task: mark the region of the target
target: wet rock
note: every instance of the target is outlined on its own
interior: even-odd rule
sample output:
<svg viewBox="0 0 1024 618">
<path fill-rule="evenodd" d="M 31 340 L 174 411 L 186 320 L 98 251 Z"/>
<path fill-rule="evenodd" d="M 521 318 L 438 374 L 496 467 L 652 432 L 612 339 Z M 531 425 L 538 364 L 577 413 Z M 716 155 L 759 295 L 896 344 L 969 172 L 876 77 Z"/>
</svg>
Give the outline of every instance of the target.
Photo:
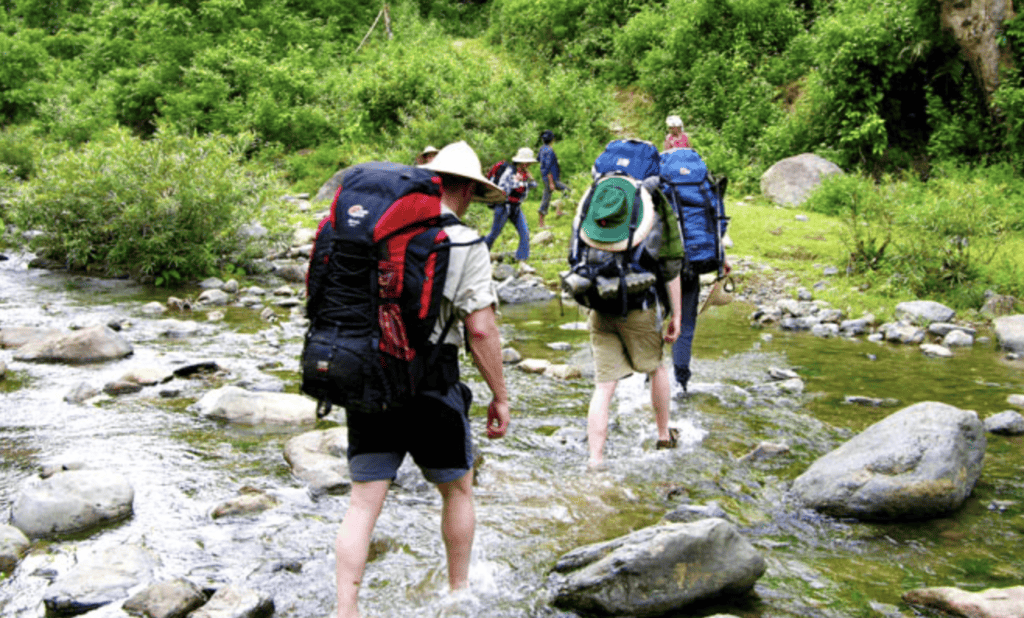
<svg viewBox="0 0 1024 618">
<path fill-rule="evenodd" d="M 206 604 L 189 614 L 189 618 L 267 618 L 274 613 L 274 604 L 273 599 L 262 593 L 249 589 L 233 586 L 226 586 L 217 590 Z"/>
<path fill-rule="evenodd" d="M 545 370 L 543 375 L 558 379 L 566 380 L 582 378 L 582 371 L 580 367 L 569 364 L 551 364 Z"/>
<path fill-rule="evenodd" d="M 190 337 L 195 335 L 199 332 L 200 328 L 198 323 L 192 320 L 186 320 L 184 321 L 173 319 L 160 320 L 156 325 L 159 333 L 163 336 L 173 339 L 181 339 Z"/>
<path fill-rule="evenodd" d="M 981 473 L 986 441 L 983 425 L 975 413 L 937 402 L 923 402 L 903 409 L 876 423 L 840 447 L 817 460 L 793 482 L 791 493 L 805 506 L 836 517 L 852 517 L 867 520 L 910 520 L 939 516 L 958 508 L 970 494 Z"/>
<path fill-rule="evenodd" d="M 240 286 L 239 282 L 235 279 L 231 279 L 223 284 L 222 288 L 220 289 L 228 294 L 237 294 Z"/>
<path fill-rule="evenodd" d="M 678 506 L 663 517 L 663 521 L 673 523 L 687 523 L 712 518 L 727 519 L 728 515 L 717 502 L 712 501 L 705 505 L 694 505 L 686 504 Z"/>
<path fill-rule="evenodd" d="M 207 393 L 190 408 L 202 416 L 241 425 L 293 425 L 314 424 L 316 420 L 316 402 L 310 399 L 297 394 L 248 391 L 234 386 L 227 386 Z"/>
<path fill-rule="evenodd" d="M 157 301 L 153 301 L 144 305 L 140 309 L 140 313 L 147 315 L 158 315 L 167 311 L 167 307 L 163 304 Z"/>
<path fill-rule="evenodd" d="M 219 290 L 224 284 L 223 280 L 216 277 L 211 277 L 204 280 L 199 283 L 199 287 L 204 290 Z"/>
<path fill-rule="evenodd" d="M 346 456 L 348 445 L 346 428 L 340 427 L 321 431 L 308 432 L 292 438 L 284 445 L 284 458 L 291 468 L 293 474 L 307 485 L 315 493 L 345 493 L 351 488 Z"/>
<path fill-rule="evenodd" d="M 132 368 L 120 377 L 120 381 L 137 384 L 145 386 L 149 386 L 167 382 L 174 378 L 174 373 L 161 367 L 151 366 L 139 366 Z"/>
<path fill-rule="evenodd" d="M 542 281 L 532 277 L 518 277 L 504 281 L 497 286 L 497 294 L 501 302 L 511 305 L 532 302 L 546 301 L 554 298 L 555 294 L 545 286 Z"/>
<path fill-rule="evenodd" d="M 136 383 L 119 380 L 104 385 L 103 392 L 109 395 L 114 396 L 136 393 L 141 391 L 144 387 L 143 385 Z"/>
<path fill-rule="evenodd" d="M 957 329 L 958 330 L 953 330 L 946 334 L 942 342 L 945 347 L 970 347 L 974 345 L 974 338 L 970 333 Z"/>
<path fill-rule="evenodd" d="M 805 153 L 778 161 L 761 176 L 760 183 L 761 193 L 777 204 L 790 206 L 801 204 L 826 176 L 844 173 L 837 165 L 817 155 Z"/>
<path fill-rule="evenodd" d="M 298 283 L 304 283 L 306 279 L 306 275 L 308 264 L 304 263 L 289 262 L 275 265 L 274 274 L 289 282 Z"/>
<path fill-rule="evenodd" d="M 1012 296 L 993 294 L 987 298 L 979 312 L 984 316 L 990 318 L 1000 317 L 1014 314 L 1020 307 L 1020 302 L 1016 298 Z"/>
<path fill-rule="evenodd" d="M 829 323 L 825 324 L 818 324 L 811 327 L 811 334 L 817 337 L 824 338 L 831 338 L 839 335 L 839 328 L 838 324 Z"/>
<path fill-rule="evenodd" d="M 494 265 L 492 269 L 492 278 L 497 281 L 504 281 L 515 276 L 515 269 L 511 264 L 500 263 Z"/>
<path fill-rule="evenodd" d="M 218 288 L 216 289 L 207 289 L 201 293 L 197 300 L 197 304 L 208 306 L 226 306 L 230 300 L 230 295 L 222 290 Z"/>
<path fill-rule="evenodd" d="M 1024 434 L 1024 416 L 1015 411 L 1009 410 L 994 415 L 985 419 L 984 423 L 986 431 L 996 434 L 1005 435 L 1019 435 Z"/>
<path fill-rule="evenodd" d="M 866 318 L 862 318 L 845 320 L 840 323 L 840 333 L 845 336 L 851 337 L 866 334 L 870 329 L 873 322 L 873 317 L 870 321 Z"/>
<path fill-rule="evenodd" d="M 951 333 L 957 331 L 967 334 L 973 337 L 976 335 L 976 329 L 968 326 L 963 326 L 946 322 L 935 322 L 928 325 L 927 329 L 929 334 L 944 338 Z"/>
<path fill-rule="evenodd" d="M 978 592 L 971 592 L 951 587 L 940 587 L 916 589 L 905 592 L 902 597 L 908 604 L 937 609 L 946 613 L 967 618 L 1004 618 L 1024 616 L 1024 585 L 1010 588 L 989 589 Z"/>
<path fill-rule="evenodd" d="M 192 301 L 189 299 L 183 299 L 171 296 L 167 298 L 166 305 L 168 309 L 180 312 L 191 311 L 192 307 Z"/>
<path fill-rule="evenodd" d="M 86 612 L 126 598 L 131 589 L 145 582 L 151 577 L 155 563 L 154 557 L 146 550 L 134 545 L 125 545 L 109 548 L 79 561 L 69 572 L 58 577 L 44 592 L 43 601 L 49 613 L 60 615 L 74 615 Z"/>
<path fill-rule="evenodd" d="M 995 335 L 1000 347 L 1016 354 L 1024 354 L 1024 315 L 1015 315 L 997 318 L 993 322 Z"/>
<path fill-rule="evenodd" d="M 787 445 L 768 442 L 762 442 L 756 446 L 753 450 L 739 458 L 739 462 L 747 462 L 773 458 L 781 456 L 789 453 L 791 448 Z"/>
<path fill-rule="evenodd" d="M 713 518 L 695 522 L 652 526 L 608 542 L 578 548 L 561 557 L 553 571 L 569 574 L 557 586 L 552 604 L 562 609 L 611 615 L 652 616 L 677 611 L 694 602 L 724 594 L 740 594 L 749 591 L 766 570 L 766 562 L 733 525 L 723 519 Z"/>
<path fill-rule="evenodd" d="M 244 487 L 239 491 L 240 495 L 216 506 L 211 513 L 212 519 L 218 519 L 224 517 L 257 514 L 277 506 L 278 502 L 275 498 L 257 489 L 249 487 Z"/>
<path fill-rule="evenodd" d="M 540 374 L 545 372 L 552 363 L 550 361 L 543 359 L 524 359 L 516 366 L 520 370 L 529 373 L 533 373 Z"/>
<path fill-rule="evenodd" d="M 86 531 L 96 527 L 121 520 L 131 515 L 134 496 L 134 490 L 126 478 L 118 473 L 106 470 L 84 469 L 59 472 L 47 478 L 30 478 L 22 484 L 11 508 L 11 523 L 27 535 L 34 538 L 55 536 Z"/>
<path fill-rule="evenodd" d="M 30 542 L 23 532 L 14 526 L 6 525 L 0 525 L 0 574 L 9 573 L 13 570 L 30 546 Z"/>
<path fill-rule="evenodd" d="M 108 327 L 104 326 L 94 326 L 70 333 L 63 333 L 32 341 L 18 348 L 13 355 L 13 359 L 29 362 L 81 364 L 104 362 L 123 358 L 133 353 L 133 347 L 125 339 Z"/>
<path fill-rule="evenodd" d="M 502 358 L 504 364 L 515 364 L 521 361 L 522 357 L 520 353 L 512 347 L 502 349 Z"/>
<path fill-rule="evenodd" d="M 191 612 L 207 602 L 207 598 L 199 587 L 186 579 L 180 578 L 174 580 L 156 583 L 147 587 L 124 602 L 122 606 L 123 610 L 132 615 L 148 618 L 183 618 Z"/>
<path fill-rule="evenodd" d="M 934 344 L 928 344 L 926 343 L 919 346 L 923 353 L 927 356 L 935 358 L 951 358 L 953 355 L 949 349 L 943 346 Z"/>
<path fill-rule="evenodd" d="M 879 329 L 883 336 L 885 341 L 895 343 L 916 345 L 922 343 L 926 334 L 924 330 L 914 325 L 903 322 L 897 323 L 890 323 L 882 325 Z"/>
<path fill-rule="evenodd" d="M 938 302 L 925 300 L 916 300 L 898 303 L 895 308 L 895 315 L 897 319 L 905 319 L 915 324 L 928 324 L 934 322 L 950 322 L 956 315 L 954 310 Z"/>
</svg>

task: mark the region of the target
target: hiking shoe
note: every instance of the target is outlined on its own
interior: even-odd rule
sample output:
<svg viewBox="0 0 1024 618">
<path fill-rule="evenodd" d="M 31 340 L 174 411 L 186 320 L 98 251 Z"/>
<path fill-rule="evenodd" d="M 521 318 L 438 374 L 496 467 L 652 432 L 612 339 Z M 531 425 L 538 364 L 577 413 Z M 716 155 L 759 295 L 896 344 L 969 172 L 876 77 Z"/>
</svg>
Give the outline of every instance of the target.
<svg viewBox="0 0 1024 618">
<path fill-rule="evenodd" d="M 631 273 L 625 276 L 626 289 L 628 294 L 636 294 L 644 292 L 651 288 L 656 282 L 656 276 L 652 273 Z"/>
<path fill-rule="evenodd" d="M 677 447 L 679 432 L 677 428 L 669 428 L 669 432 L 670 438 L 667 440 L 658 440 L 656 444 L 656 449 L 660 450 L 663 449 L 674 449 Z"/>
<path fill-rule="evenodd" d="M 560 273 L 560 276 L 563 290 L 574 295 L 584 293 L 592 285 L 590 280 L 576 273 Z"/>
<path fill-rule="evenodd" d="M 607 299 L 619 297 L 620 282 L 618 278 L 611 278 L 599 276 L 596 279 L 598 293 L 601 298 Z"/>
</svg>

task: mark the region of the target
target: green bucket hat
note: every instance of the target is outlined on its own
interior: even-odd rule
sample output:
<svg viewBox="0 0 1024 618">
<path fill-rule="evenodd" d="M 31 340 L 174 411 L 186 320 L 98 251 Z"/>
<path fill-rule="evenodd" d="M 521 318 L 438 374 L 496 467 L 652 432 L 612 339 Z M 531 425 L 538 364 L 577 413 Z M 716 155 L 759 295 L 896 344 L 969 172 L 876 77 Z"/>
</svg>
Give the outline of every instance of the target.
<svg viewBox="0 0 1024 618">
<path fill-rule="evenodd" d="M 589 245 L 605 251 L 620 251 L 626 249 L 629 237 L 630 220 L 634 208 L 640 208 L 637 218 L 637 227 L 634 232 L 633 246 L 637 246 L 647 235 L 654 223 L 653 205 L 645 191 L 641 191 L 641 199 L 637 200 L 637 187 L 627 179 L 619 177 L 611 177 L 600 181 L 594 189 L 586 217 L 580 223 L 583 240 Z"/>
</svg>

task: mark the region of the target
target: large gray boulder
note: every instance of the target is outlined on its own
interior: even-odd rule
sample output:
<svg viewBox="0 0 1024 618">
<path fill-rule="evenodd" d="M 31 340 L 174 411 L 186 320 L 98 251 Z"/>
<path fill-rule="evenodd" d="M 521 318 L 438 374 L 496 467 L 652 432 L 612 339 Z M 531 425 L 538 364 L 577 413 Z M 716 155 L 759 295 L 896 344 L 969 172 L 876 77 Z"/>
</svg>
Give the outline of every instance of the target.
<svg viewBox="0 0 1024 618">
<path fill-rule="evenodd" d="M 27 535 L 34 538 L 49 537 L 86 531 L 95 527 L 122 520 L 133 513 L 134 490 L 126 478 L 118 473 L 106 470 L 80 469 L 62 471 L 45 478 L 33 477 L 22 484 L 11 508 L 11 523 Z"/>
<path fill-rule="evenodd" d="M 311 425 L 316 423 L 316 402 L 308 398 L 297 394 L 249 391 L 235 386 L 226 386 L 207 393 L 190 408 L 202 416 L 235 424 L 252 426 L 259 425 Z"/>
<path fill-rule="evenodd" d="M 1024 354 L 1024 315 L 1015 315 L 996 318 L 993 322 L 995 335 L 1000 346 L 1005 349 L 1017 354 Z"/>
<path fill-rule="evenodd" d="M 81 364 L 103 362 L 123 358 L 133 353 L 133 348 L 124 338 L 107 326 L 94 326 L 67 333 L 60 333 L 43 338 L 30 341 L 16 350 L 13 355 L 13 359 L 28 362 Z"/>
<path fill-rule="evenodd" d="M 283 455 L 294 475 L 308 485 L 313 493 L 346 493 L 351 487 L 346 455 L 348 444 L 346 427 L 338 427 L 326 430 L 309 432 L 291 438 L 285 445 Z"/>
<path fill-rule="evenodd" d="M 675 611 L 694 602 L 726 594 L 740 594 L 749 591 L 766 570 L 765 561 L 733 525 L 723 519 L 713 518 L 695 522 L 652 526 L 608 542 L 578 548 L 560 558 L 553 569 L 557 572 L 569 574 L 557 586 L 553 604 L 561 609 L 608 615 L 653 616 Z"/>
<path fill-rule="evenodd" d="M 554 298 L 555 293 L 547 288 L 541 279 L 530 276 L 525 277 L 515 277 L 504 281 L 497 286 L 496 291 L 499 298 L 502 303 L 510 305 L 532 302 L 543 302 Z"/>
<path fill-rule="evenodd" d="M 837 165 L 817 155 L 805 153 L 779 161 L 770 167 L 760 178 L 761 193 L 777 204 L 793 206 L 803 203 L 814 189 L 818 187 L 826 176 L 844 173 Z"/>
<path fill-rule="evenodd" d="M 0 348 L 8 349 L 19 348 L 32 341 L 39 340 L 58 335 L 62 332 L 52 328 L 8 326 L 0 329 Z"/>
<path fill-rule="evenodd" d="M 792 494 L 805 506 L 836 517 L 851 517 L 867 520 L 911 520 L 940 516 L 959 507 L 971 492 L 980 475 L 987 441 L 984 426 L 974 411 L 963 410 L 939 402 L 923 402 L 903 409 L 876 423 L 843 445 L 814 462 L 792 485 Z"/>
<path fill-rule="evenodd" d="M 148 581 L 152 575 L 156 560 L 147 550 L 133 545 L 125 545 L 106 549 L 80 561 L 66 573 L 57 578 L 44 592 L 43 601 L 50 615 L 76 615 L 125 599 L 133 588 Z"/>
</svg>

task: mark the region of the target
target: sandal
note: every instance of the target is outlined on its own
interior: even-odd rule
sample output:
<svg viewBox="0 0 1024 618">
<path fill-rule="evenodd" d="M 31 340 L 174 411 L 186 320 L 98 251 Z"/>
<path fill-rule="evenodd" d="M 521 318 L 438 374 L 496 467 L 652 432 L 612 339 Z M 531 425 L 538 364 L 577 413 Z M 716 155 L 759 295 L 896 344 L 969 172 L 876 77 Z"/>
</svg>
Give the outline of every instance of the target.
<svg viewBox="0 0 1024 618">
<path fill-rule="evenodd" d="M 658 440 L 656 443 L 656 449 L 674 449 L 677 447 L 679 432 L 677 428 L 670 428 L 669 431 L 670 438 L 667 440 Z"/>
</svg>

